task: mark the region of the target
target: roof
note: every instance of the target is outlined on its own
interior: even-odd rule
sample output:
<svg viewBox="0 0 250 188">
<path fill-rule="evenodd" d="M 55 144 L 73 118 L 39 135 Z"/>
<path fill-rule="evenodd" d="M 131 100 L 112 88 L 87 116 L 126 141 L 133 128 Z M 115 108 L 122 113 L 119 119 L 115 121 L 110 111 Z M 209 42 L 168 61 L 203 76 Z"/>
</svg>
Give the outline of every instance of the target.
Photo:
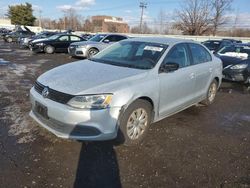
<svg viewBox="0 0 250 188">
<path fill-rule="evenodd" d="M 132 41 L 137 41 L 148 42 L 157 43 L 164 44 L 173 45 L 177 43 L 186 42 L 192 42 L 197 43 L 192 40 L 182 39 L 178 38 L 174 38 L 160 37 L 137 37 L 139 38 L 134 38 L 128 39 Z"/>
</svg>

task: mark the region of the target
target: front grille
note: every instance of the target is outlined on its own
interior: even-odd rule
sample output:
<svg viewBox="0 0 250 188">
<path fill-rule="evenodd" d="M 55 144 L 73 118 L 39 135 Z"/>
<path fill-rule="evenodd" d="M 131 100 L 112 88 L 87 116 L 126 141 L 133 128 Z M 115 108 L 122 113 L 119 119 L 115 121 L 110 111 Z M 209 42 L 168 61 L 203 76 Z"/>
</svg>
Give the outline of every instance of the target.
<svg viewBox="0 0 250 188">
<path fill-rule="evenodd" d="M 61 104 L 66 104 L 66 103 L 75 96 L 68 94 L 57 91 L 50 88 L 48 88 L 49 92 L 48 96 L 46 98 L 50 99 L 56 102 L 63 103 Z M 44 91 L 45 86 L 38 82 L 35 82 L 35 83 L 34 87 L 36 91 L 40 94 L 42 94 L 43 89 Z"/>
</svg>

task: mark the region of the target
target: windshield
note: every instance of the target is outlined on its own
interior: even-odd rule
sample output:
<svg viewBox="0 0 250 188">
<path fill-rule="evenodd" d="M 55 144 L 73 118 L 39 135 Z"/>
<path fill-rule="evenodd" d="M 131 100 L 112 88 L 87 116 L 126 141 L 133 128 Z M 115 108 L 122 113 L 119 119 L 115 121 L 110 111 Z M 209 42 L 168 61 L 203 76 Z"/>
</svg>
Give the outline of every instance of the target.
<svg viewBox="0 0 250 188">
<path fill-rule="evenodd" d="M 244 56 L 246 58 L 250 58 L 250 47 L 248 46 L 235 46 L 231 45 L 233 46 L 226 46 L 222 48 L 222 49 L 218 51 L 218 54 L 225 55 L 229 55 L 233 56 L 240 55 Z"/>
<path fill-rule="evenodd" d="M 150 69 L 154 67 L 167 48 L 168 46 L 163 44 L 155 43 L 144 42 L 134 41 L 122 41 L 112 45 L 108 48 L 102 51 L 96 55 L 92 58 L 90 60 L 102 63 L 126 67 L 141 69 Z"/>
<path fill-rule="evenodd" d="M 50 40 L 54 40 L 57 39 L 60 35 L 53 35 L 47 38 Z"/>
<path fill-rule="evenodd" d="M 106 36 L 108 35 L 103 34 L 99 34 L 97 35 L 96 35 L 89 39 L 89 41 L 99 42 Z"/>
<path fill-rule="evenodd" d="M 222 48 L 222 49 L 218 51 L 218 53 L 223 54 L 230 52 L 243 53 L 245 53 L 250 54 L 250 46 L 226 46 Z"/>
</svg>

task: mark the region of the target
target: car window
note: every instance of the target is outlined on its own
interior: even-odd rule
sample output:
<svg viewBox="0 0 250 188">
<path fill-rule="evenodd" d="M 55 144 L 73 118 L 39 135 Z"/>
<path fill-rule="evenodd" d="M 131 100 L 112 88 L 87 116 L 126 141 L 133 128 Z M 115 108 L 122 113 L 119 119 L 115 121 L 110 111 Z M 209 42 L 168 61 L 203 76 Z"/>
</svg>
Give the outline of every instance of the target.
<svg viewBox="0 0 250 188">
<path fill-rule="evenodd" d="M 70 40 L 73 41 L 81 41 L 81 38 L 77 36 L 70 36 Z"/>
<path fill-rule="evenodd" d="M 229 46 L 226 46 L 224 47 L 220 50 L 218 52 L 219 55 L 226 55 L 238 57 L 242 57 L 249 58 L 250 56 L 250 47 L 248 46 L 238 46 L 233 45 Z"/>
<path fill-rule="evenodd" d="M 62 36 L 57 40 L 62 41 L 69 41 L 69 37 L 67 36 Z"/>
<path fill-rule="evenodd" d="M 92 58 L 90 59 L 93 61 L 120 66 L 141 69 L 150 69 L 154 67 L 168 46 L 164 44 L 146 42 L 134 41 L 121 41 L 116 43 L 110 47 L 100 52 Z"/>
<path fill-rule="evenodd" d="M 105 34 L 98 34 L 94 36 L 90 39 L 89 40 L 89 41 L 100 42 L 102 39 L 103 41 L 103 38 L 107 35 Z"/>
<path fill-rule="evenodd" d="M 103 40 L 109 40 L 109 42 L 118 42 L 118 41 L 126 39 L 126 37 L 122 36 L 114 35 L 110 35 L 108 36 Z"/>
<path fill-rule="evenodd" d="M 221 43 L 220 41 L 206 41 L 202 43 L 204 44 L 202 45 L 205 45 L 208 49 L 213 50 L 217 49 L 217 47 L 218 49 Z"/>
<path fill-rule="evenodd" d="M 193 64 L 198 64 L 207 62 L 212 61 L 212 58 L 209 52 L 202 46 L 198 44 L 193 43 L 189 43 L 189 46 L 192 54 L 193 60 Z"/>
<path fill-rule="evenodd" d="M 186 44 L 178 44 L 173 47 L 172 48 L 169 52 L 164 60 L 164 62 L 165 64 L 170 63 L 175 63 L 179 64 L 180 69 L 181 67 L 185 67 L 190 65 L 189 56 L 188 50 Z"/>
</svg>

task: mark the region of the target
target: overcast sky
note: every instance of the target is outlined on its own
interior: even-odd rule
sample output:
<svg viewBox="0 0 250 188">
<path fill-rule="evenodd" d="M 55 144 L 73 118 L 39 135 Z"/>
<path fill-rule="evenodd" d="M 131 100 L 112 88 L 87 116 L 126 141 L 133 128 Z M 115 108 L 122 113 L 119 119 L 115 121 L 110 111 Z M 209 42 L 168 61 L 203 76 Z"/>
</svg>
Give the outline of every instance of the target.
<svg viewBox="0 0 250 188">
<path fill-rule="evenodd" d="M 139 23 L 140 13 L 139 0 L 59 0 L 28 0 L 24 1 L 16 0 L 0 0 L 0 15 L 4 15 L 9 5 L 18 4 L 28 2 L 33 5 L 34 13 L 38 17 L 38 10 L 42 10 L 42 17 L 56 19 L 63 16 L 63 10 L 67 9 L 72 8 L 76 9 L 78 13 L 85 17 L 95 15 L 106 15 L 117 16 L 121 17 L 131 25 L 135 25 Z M 144 18 L 149 24 L 153 24 L 156 19 L 157 22 L 157 16 L 160 10 L 162 10 L 166 12 L 168 16 L 168 20 L 172 20 L 174 11 L 180 7 L 180 3 L 186 0 L 147 0 L 147 7 Z M 238 25 L 245 27 L 250 27 L 250 0 L 234 0 L 232 6 L 232 10 L 228 14 L 231 18 L 233 23 L 237 14 L 237 19 Z"/>
</svg>

